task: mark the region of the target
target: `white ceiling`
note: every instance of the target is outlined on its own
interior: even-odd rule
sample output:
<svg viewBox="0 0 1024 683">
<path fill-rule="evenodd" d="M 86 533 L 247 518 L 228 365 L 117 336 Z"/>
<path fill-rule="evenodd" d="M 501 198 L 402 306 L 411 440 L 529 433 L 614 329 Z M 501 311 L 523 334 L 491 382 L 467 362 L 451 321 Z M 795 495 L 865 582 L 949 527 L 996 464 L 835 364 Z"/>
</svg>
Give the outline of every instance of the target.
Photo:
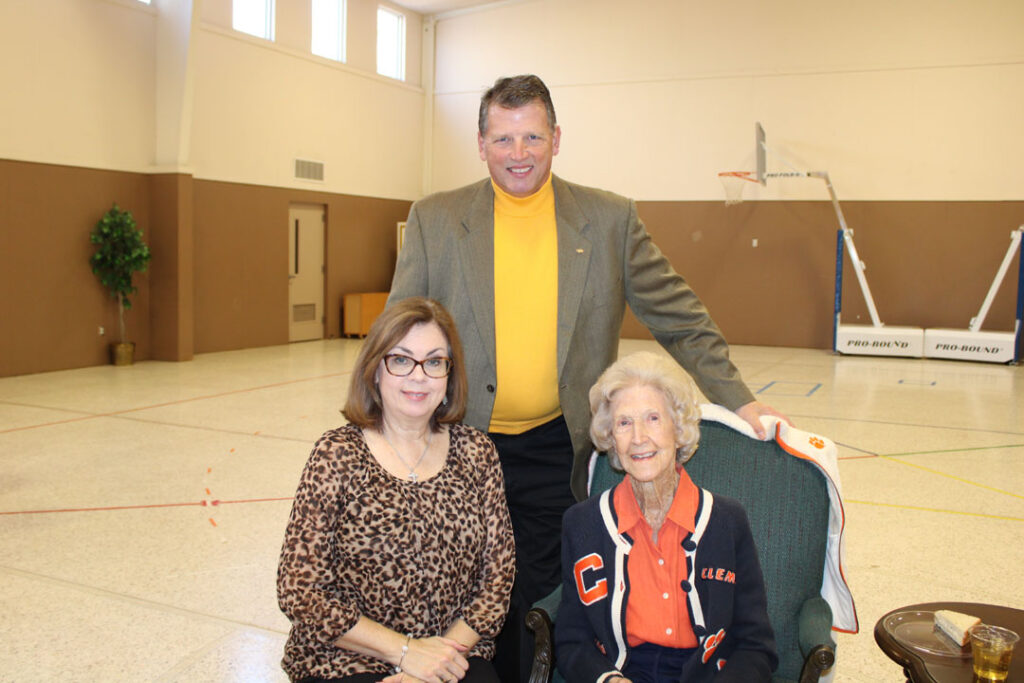
<svg viewBox="0 0 1024 683">
<path fill-rule="evenodd" d="M 454 10 L 462 9 L 490 4 L 495 0 L 393 0 L 396 4 L 423 15 L 433 15 Z"/>
</svg>

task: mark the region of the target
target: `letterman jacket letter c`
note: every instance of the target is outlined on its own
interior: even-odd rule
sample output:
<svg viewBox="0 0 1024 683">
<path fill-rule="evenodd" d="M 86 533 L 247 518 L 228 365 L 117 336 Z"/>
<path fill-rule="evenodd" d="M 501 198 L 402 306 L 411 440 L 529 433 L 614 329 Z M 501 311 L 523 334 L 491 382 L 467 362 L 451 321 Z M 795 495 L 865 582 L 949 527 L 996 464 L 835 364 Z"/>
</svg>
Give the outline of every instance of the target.
<svg viewBox="0 0 1024 683">
<path fill-rule="evenodd" d="M 574 574 L 577 590 L 582 603 L 588 606 L 606 597 L 608 593 L 606 578 L 600 578 L 588 586 L 584 574 L 589 571 L 595 571 L 603 569 L 603 559 L 596 553 L 592 553 L 574 562 Z"/>
</svg>

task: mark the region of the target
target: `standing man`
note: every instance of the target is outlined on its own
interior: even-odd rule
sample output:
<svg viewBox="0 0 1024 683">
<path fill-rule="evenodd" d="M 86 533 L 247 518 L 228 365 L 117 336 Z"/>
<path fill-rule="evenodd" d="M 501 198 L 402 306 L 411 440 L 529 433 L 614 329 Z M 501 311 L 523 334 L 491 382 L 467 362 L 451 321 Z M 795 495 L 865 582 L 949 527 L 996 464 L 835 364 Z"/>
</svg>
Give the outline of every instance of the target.
<svg viewBox="0 0 1024 683">
<path fill-rule="evenodd" d="M 437 299 L 452 313 L 464 345 L 470 393 L 465 422 L 488 432 L 499 450 L 516 545 L 518 577 L 496 667 L 506 681 L 526 680 L 529 670 L 515 672 L 515 637 L 530 606 L 560 584 L 560 533 L 562 512 L 586 493 L 590 413 L 587 393 L 602 371 L 615 360 L 626 303 L 657 340 L 692 376 L 708 398 L 736 412 L 764 437 L 759 415 L 780 415 L 754 398 L 729 359 L 727 343 L 699 299 L 653 243 L 638 215 L 633 201 L 605 191 L 569 183 L 551 173 L 552 158 L 559 152 L 560 133 L 548 87 L 535 75 L 501 78 L 480 99 L 478 142 L 480 156 L 487 164 L 490 178 L 459 189 L 430 195 L 412 205 L 388 303 L 418 294 Z"/>
</svg>

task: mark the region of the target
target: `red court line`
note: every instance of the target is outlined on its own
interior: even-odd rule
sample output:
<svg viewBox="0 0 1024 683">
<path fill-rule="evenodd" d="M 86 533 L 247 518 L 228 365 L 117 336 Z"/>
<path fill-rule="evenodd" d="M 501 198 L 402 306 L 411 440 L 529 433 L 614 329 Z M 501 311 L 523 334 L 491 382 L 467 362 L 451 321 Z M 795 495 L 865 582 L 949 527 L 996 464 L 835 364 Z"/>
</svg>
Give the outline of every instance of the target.
<svg viewBox="0 0 1024 683">
<path fill-rule="evenodd" d="M 0 516 L 11 515 L 24 515 L 58 513 L 93 512 L 152 509 L 195 506 L 204 507 L 208 505 L 217 506 L 217 505 L 289 501 L 294 497 L 282 497 L 280 498 L 272 498 L 250 499 L 223 501 L 205 501 L 177 503 L 98 507 L 84 508 L 49 509 L 14 511 L 0 511 Z"/>
<path fill-rule="evenodd" d="M 99 418 L 116 416 L 134 412 L 227 396 L 256 391 L 299 383 L 352 374 L 348 371 L 304 378 L 265 385 L 234 390 L 211 395 L 199 396 L 157 404 L 137 407 L 105 413 L 84 415 L 68 419 L 0 430 L 1 434 L 59 425 Z M 31 406 L 38 408 L 50 410 L 61 410 L 61 409 L 44 406 Z"/>
<path fill-rule="evenodd" d="M 224 500 L 218 501 L 220 505 L 233 504 L 238 504 L 268 502 L 273 502 L 290 501 L 294 499 L 293 495 L 288 497 L 255 499 L 233 500 Z"/>
</svg>

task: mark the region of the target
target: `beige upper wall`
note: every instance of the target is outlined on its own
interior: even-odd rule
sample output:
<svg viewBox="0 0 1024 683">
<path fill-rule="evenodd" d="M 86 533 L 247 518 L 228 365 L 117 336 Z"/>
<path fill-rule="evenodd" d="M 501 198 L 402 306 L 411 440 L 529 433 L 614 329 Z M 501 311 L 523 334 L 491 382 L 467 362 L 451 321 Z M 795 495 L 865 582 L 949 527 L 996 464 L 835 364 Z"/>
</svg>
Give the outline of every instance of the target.
<svg viewBox="0 0 1024 683">
<path fill-rule="evenodd" d="M 198 178 L 390 198 L 414 199 L 420 192 L 423 93 L 419 90 L 283 52 L 206 27 L 197 40 L 196 58 L 204 66 L 195 77 L 195 96 L 191 162 Z M 324 183 L 294 180 L 294 158 L 324 162 Z"/>
<path fill-rule="evenodd" d="M 406 52 L 406 84 L 419 86 L 421 81 L 420 68 L 422 36 L 422 17 L 391 2 L 372 0 L 346 0 L 348 28 L 345 65 L 365 74 L 376 74 L 376 17 L 377 7 L 382 5 L 402 13 L 406 18 L 407 47 Z M 277 0 L 276 5 L 275 46 L 303 55 L 309 55 L 311 43 L 311 0 Z M 202 0 L 201 17 L 203 22 L 226 29 L 232 29 L 232 0 Z"/>
<path fill-rule="evenodd" d="M 198 178 L 397 199 L 416 199 L 421 192 L 424 93 L 419 89 L 422 33 L 422 17 L 406 10 L 406 82 L 399 82 L 376 74 L 376 13 L 378 4 L 395 5 L 367 0 L 347 0 L 348 22 L 346 61 L 343 65 L 310 54 L 311 18 L 308 0 L 278 1 L 275 43 L 231 31 L 231 0 L 203 0 L 201 25 L 193 57 L 200 66 L 194 73 L 194 117 L 190 163 Z M 294 179 L 294 161 L 297 157 L 324 163 L 324 183 Z"/>
<path fill-rule="evenodd" d="M 407 199 L 423 194 L 423 156 L 429 156 L 428 190 L 453 187 L 486 175 L 476 151 L 475 123 L 478 94 L 499 75 L 533 70 L 553 88 L 564 136 L 555 171 L 576 181 L 610 188 L 641 199 L 721 199 L 717 171 L 753 168 L 753 122 L 763 121 L 773 150 L 800 169 L 828 170 L 843 199 L 1019 199 L 1024 191 L 1024 140 L 1018 118 L 1024 109 L 1024 4 L 1016 0 L 825 3 L 807 1 L 708 3 L 691 0 L 523 0 L 441 18 L 436 25 L 436 70 L 430 134 L 423 130 L 424 96 L 419 87 L 423 20 L 408 12 L 407 84 L 375 75 L 375 1 L 349 0 L 348 64 L 340 65 L 308 55 L 309 11 L 305 0 L 278 2 L 278 43 L 268 43 L 230 31 L 230 0 L 192 0 L 200 15 L 181 39 L 190 42 L 184 50 L 168 49 L 166 41 L 181 31 L 161 31 L 160 6 L 188 0 L 156 0 L 152 9 L 132 0 L 9 0 L 0 4 L 0 79 L 5 103 L 1 158 L 133 171 L 165 170 L 168 157 L 201 178 Z M 748 188 L 749 198 L 822 199 L 821 182 L 797 179 Z M 293 180 L 292 163 L 297 155 L 326 163 L 324 184 Z M 157 68 L 160 41 L 164 57 L 189 59 L 190 68 Z M 181 89 L 183 120 L 165 110 L 167 95 Z M 786 169 L 776 156 L 771 167 Z"/>
<path fill-rule="evenodd" d="M 399 82 L 376 75 L 376 1 L 348 0 L 348 60 L 344 65 L 310 55 L 310 13 L 308 0 L 278 1 L 275 43 L 231 31 L 231 0 L 155 0 L 152 8 L 134 0 L 8 0 L 0 3 L 0 84 L 4 93 L 3 125 L 0 129 L 0 158 L 135 172 L 183 170 L 205 179 L 272 185 L 385 198 L 414 199 L 422 193 L 423 92 L 419 87 L 423 18 L 407 10 L 407 82 Z M 294 180 L 293 163 L 296 156 L 325 162 L 325 183 Z M 182 14 L 182 4 L 196 8 L 196 21 Z"/>
<path fill-rule="evenodd" d="M 754 169 L 753 122 L 761 120 L 768 134 L 770 170 L 827 170 L 843 199 L 898 200 L 1004 200 L 1024 197 L 1024 140 L 1019 119 L 1024 107 L 1024 3 L 1014 0 L 947 2 L 869 0 L 843 4 L 798 0 L 768 3 L 746 0 L 722 4 L 687 0 L 647 0 L 638 4 L 613 0 L 523 0 L 438 20 L 432 156 L 432 190 L 455 187 L 487 173 L 476 152 L 475 123 L 479 94 L 500 75 L 535 72 L 551 86 L 563 134 L 555 171 L 567 178 L 647 200 L 722 199 L 717 171 Z M 820 199 L 828 196 L 819 180 L 787 179 L 748 189 L 748 199 Z"/>
<path fill-rule="evenodd" d="M 123 170 L 141 170 L 153 163 L 155 151 L 155 71 L 156 11 L 137 2 L 106 0 L 6 0 L 0 3 L 0 89 L 3 100 L 0 130 L 0 158 Z"/>
</svg>

